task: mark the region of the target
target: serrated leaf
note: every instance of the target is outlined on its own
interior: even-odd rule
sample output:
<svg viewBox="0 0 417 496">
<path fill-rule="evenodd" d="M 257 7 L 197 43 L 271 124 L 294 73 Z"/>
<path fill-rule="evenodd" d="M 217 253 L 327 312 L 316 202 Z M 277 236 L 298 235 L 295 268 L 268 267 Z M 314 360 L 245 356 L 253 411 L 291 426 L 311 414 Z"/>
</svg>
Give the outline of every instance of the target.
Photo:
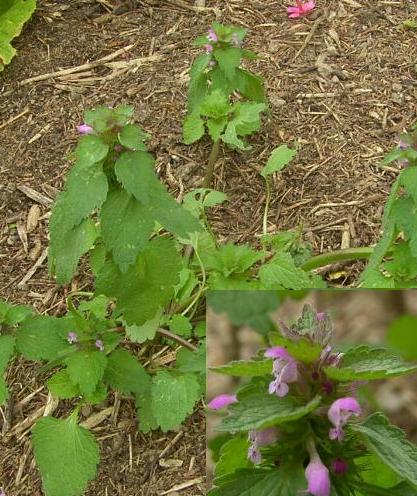
<svg viewBox="0 0 417 496">
<path fill-rule="evenodd" d="M 59 318 L 48 316 L 36 316 L 20 324 L 16 334 L 16 348 L 21 354 L 30 360 L 52 360 L 74 350 L 74 347 L 68 343 L 66 337 L 68 333 L 74 330 L 74 321 L 70 318 Z"/>
<path fill-rule="evenodd" d="M 108 383 L 111 387 L 119 391 L 124 394 L 136 393 L 138 394 L 146 392 L 149 388 L 150 378 L 138 360 L 126 350 L 121 349 L 117 349 L 108 356 L 108 360 L 104 375 L 104 381 Z"/>
<path fill-rule="evenodd" d="M 210 54 L 202 53 L 197 56 L 193 63 L 189 72 L 190 76 L 190 81 L 188 89 L 187 108 L 189 114 L 193 113 L 200 103 L 208 91 L 207 76 L 205 71 L 211 58 Z M 205 43 L 207 43 L 207 38 Z"/>
<path fill-rule="evenodd" d="M 104 352 L 92 350 L 80 350 L 65 359 L 64 361 L 67 366 L 67 372 L 71 382 L 79 387 L 81 393 L 87 395 L 92 394 L 96 389 L 99 382 L 103 377 L 107 362 L 107 358 Z"/>
<path fill-rule="evenodd" d="M 128 337 L 133 341 L 138 343 L 142 343 L 146 341 L 154 338 L 158 329 L 159 328 L 162 314 L 162 309 L 158 309 L 154 317 L 150 319 L 141 325 L 126 325 L 125 330 Z"/>
<path fill-rule="evenodd" d="M 237 469 L 248 468 L 252 465 L 248 458 L 247 452 L 249 447 L 247 436 L 243 437 L 242 436 L 233 438 L 224 444 L 220 450 L 220 457 L 215 467 L 215 478 L 220 477 L 235 472 Z"/>
<path fill-rule="evenodd" d="M 315 410 L 319 406 L 321 399 L 320 395 L 313 398 L 309 403 L 302 405 L 293 398 L 289 396 L 283 398 L 279 398 L 275 395 L 265 392 L 246 396 L 240 399 L 238 395 L 238 402 L 233 404 L 229 407 L 229 415 L 223 419 L 220 425 L 215 428 L 220 432 L 231 432 L 246 431 L 254 429 L 262 429 L 297 420 L 307 415 Z"/>
<path fill-rule="evenodd" d="M 224 131 L 227 124 L 227 117 L 219 117 L 221 118 L 213 119 L 208 119 L 206 123 L 208 131 L 208 133 L 213 142 L 215 142 L 219 140 L 221 136 L 221 135 Z"/>
<path fill-rule="evenodd" d="M 62 399 L 67 399 L 72 398 L 80 394 L 79 388 L 72 383 L 67 371 L 65 369 L 57 372 L 46 382 L 47 386 L 51 394 L 56 397 Z"/>
<path fill-rule="evenodd" d="M 216 119 L 227 116 L 232 109 L 232 107 L 226 94 L 225 94 L 220 90 L 213 91 L 205 97 L 199 109 L 200 115 L 214 119 Z"/>
<path fill-rule="evenodd" d="M 311 287 L 313 287 L 313 284 L 309 277 L 309 275 L 300 268 L 296 266 L 292 257 L 289 253 L 281 252 L 274 256 L 273 260 L 260 268 L 259 273 L 260 282 L 265 289 L 292 289 L 299 290 Z"/>
<path fill-rule="evenodd" d="M 108 391 L 105 385 L 101 382 L 99 382 L 96 389 L 93 393 L 89 394 L 85 394 L 83 395 L 83 399 L 88 403 L 92 405 L 98 405 L 102 403 L 106 400 L 108 393 Z"/>
<path fill-rule="evenodd" d="M 16 53 L 16 51 L 11 44 L 12 40 L 20 34 L 24 25 L 31 17 L 36 8 L 36 0 L 14 0 L 4 2 L 0 7 L 0 24 L 1 28 L 0 33 L 0 72 L 4 70 L 5 65 L 9 64 Z"/>
<path fill-rule="evenodd" d="M 236 131 L 239 136 L 245 136 L 250 134 L 260 129 L 260 113 L 266 109 L 266 105 L 264 103 L 242 102 L 238 102 L 234 104 L 234 114 L 233 121 Z"/>
<path fill-rule="evenodd" d="M 233 273 L 243 273 L 257 262 L 262 259 L 263 254 L 254 250 L 248 246 L 244 245 L 237 245 L 230 243 L 222 246 L 215 252 L 201 253 L 201 258 L 206 270 L 214 270 L 219 272 L 226 277 Z"/>
<path fill-rule="evenodd" d="M 305 363 L 312 363 L 318 359 L 322 351 L 322 345 L 320 344 L 314 343 L 308 339 L 302 338 L 297 341 L 290 340 L 278 334 L 274 333 L 269 336 L 272 346 L 281 346 L 285 347 L 292 356 L 297 359 Z"/>
<path fill-rule="evenodd" d="M 182 268 L 182 260 L 176 248 L 175 242 L 171 239 L 157 238 L 150 241 L 147 248 L 139 255 L 134 265 L 125 273 L 121 273 L 117 266 L 112 261 L 108 261 L 99 275 L 97 282 L 97 294 L 104 294 L 108 296 L 117 298 L 117 312 L 124 314 L 124 318 L 128 325 L 141 325 L 154 317 L 157 311 L 168 303 L 174 294 L 174 288 L 179 280 L 179 274 Z"/>
<path fill-rule="evenodd" d="M 0 376 L 6 370 L 7 365 L 13 354 L 15 345 L 15 338 L 10 335 L 4 335 L 0 337 Z"/>
<path fill-rule="evenodd" d="M 404 231 L 406 238 L 409 242 L 410 249 L 413 256 L 417 257 L 417 206 L 412 198 L 399 198 L 393 204 L 390 215 L 400 229 Z"/>
<path fill-rule="evenodd" d="M 400 172 L 399 180 L 400 184 L 404 187 L 407 192 L 413 199 L 416 204 L 417 202 L 417 167 L 409 167 Z"/>
<path fill-rule="evenodd" d="M 86 429 L 78 425 L 74 414 L 64 420 L 48 417 L 40 418 L 32 430 L 32 439 L 36 462 L 41 473 L 43 489 L 46 496 L 80 496 L 86 488 L 88 481 L 94 479 L 96 475 L 96 470 L 99 460 L 99 448 L 93 435 Z"/>
<path fill-rule="evenodd" d="M 238 67 L 236 70 L 234 82 L 237 90 L 246 98 L 253 101 L 260 102 L 264 102 L 266 101 L 264 85 L 262 78 Z"/>
<path fill-rule="evenodd" d="M 227 47 L 222 48 L 215 48 L 213 51 L 213 56 L 217 61 L 219 65 L 220 70 L 224 73 L 226 77 L 229 81 L 233 81 L 234 77 L 235 77 L 236 69 L 239 65 L 241 60 L 241 49 L 234 47 Z"/>
<path fill-rule="evenodd" d="M 138 151 L 134 152 L 123 152 L 115 164 L 115 172 L 118 180 L 128 192 L 134 196 L 142 204 L 147 205 L 152 201 L 155 191 L 159 191 L 158 180 L 155 174 L 154 167 L 155 160 L 152 155 L 146 152 Z"/>
<path fill-rule="evenodd" d="M 157 373 L 153 379 L 152 390 L 152 414 L 163 432 L 174 429 L 180 425 L 185 420 L 187 416 L 193 412 L 194 406 L 200 396 L 200 386 L 195 374 L 184 374 L 178 375 L 164 371 Z"/>
<path fill-rule="evenodd" d="M 265 178 L 269 175 L 282 170 L 296 155 L 297 151 L 289 148 L 287 145 L 281 145 L 274 149 L 271 154 L 266 164 L 261 171 L 261 175 Z"/>
<path fill-rule="evenodd" d="M 326 367 L 325 370 L 327 376 L 332 379 L 339 381 L 349 381 L 374 380 L 404 375 L 417 371 L 417 365 L 408 364 L 399 357 L 384 349 L 369 348 L 366 344 L 349 350 L 344 354 L 338 367 Z"/>
<path fill-rule="evenodd" d="M 206 347 L 204 342 L 196 351 L 192 351 L 185 348 L 179 349 L 176 356 L 176 366 L 177 370 L 184 373 L 193 372 L 204 374 L 206 373 Z"/>
<path fill-rule="evenodd" d="M 104 243 L 108 251 L 112 251 L 113 259 L 119 267 L 121 272 L 125 272 L 135 261 L 139 252 L 143 251 L 148 244 L 150 236 L 153 230 L 155 222 L 148 207 L 138 202 L 134 197 L 124 190 L 117 190 L 109 193 L 105 202 L 102 207 L 100 215 L 102 235 Z"/>
<path fill-rule="evenodd" d="M 146 151 L 147 149 L 144 143 L 148 136 L 139 126 L 133 124 L 129 124 L 124 127 L 118 135 L 118 139 L 119 143 L 125 147 L 135 151 Z"/>
<path fill-rule="evenodd" d="M 298 463 L 285 463 L 281 467 L 272 469 L 239 469 L 225 478 L 224 483 L 218 488 L 213 489 L 208 492 L 206 496 L 294 496 L 302 493 L 307 485 L 303 467 L 299 461 Z"/>
<path fill-rule="evenodd" d="M 67 283 L 71 280 L 81 256 L 87 252 L 93 246 L 98 234 L 97 229 L 93 220 L 88 218 L 69 231 L 61 232 L 60 237 L 56 231 L 57 236 L 51 236 L 49 251 L 49 267 L 50 273 L 55 274 L 57 282 L 61 284 Z"/>
<path fill-rule="evenodd" d="M 351 425 L 352 430 L 361 434 L 363 439 L 370 450 L 374 453 L 397 474 L 417 488 L 417 447 L 405 438 L 404 432 L 396 426 L 390 425 L 389 420 L 381 413 L 375 413 L 361 423 Z"/>
<path fill-rule="evenodd" d="M 136 405 L 138 422 L 139 430 L 144 433 L 148 433 L 150 431 L 158 428 L 158 424 L 152 412 L 152 404 L 150 400 L 151 396 L 151 385 L 149 389 L 145 394 L 136 396 Z"/>
<path fill-rule="evenodd" d="M 216 367 L 212 367 L 210 368 L 213 372 L 232 376 L 241 377 L 245 377 L 260 376 L 272 373 L 272 362 L 271 358 L 266 360 L 251 360 L 247 361 L 243 360 L 237 361 L 233 361 L 225 365 Z"/>
<path fill-rule="evenodd" d="M 189 145 L 199 140 L 205 134 L 204 122 L 199 115 L 195 114 L 189 114 L 185 119 L 183 125 L 183 140 L 185 144 Z"/>
</svg>

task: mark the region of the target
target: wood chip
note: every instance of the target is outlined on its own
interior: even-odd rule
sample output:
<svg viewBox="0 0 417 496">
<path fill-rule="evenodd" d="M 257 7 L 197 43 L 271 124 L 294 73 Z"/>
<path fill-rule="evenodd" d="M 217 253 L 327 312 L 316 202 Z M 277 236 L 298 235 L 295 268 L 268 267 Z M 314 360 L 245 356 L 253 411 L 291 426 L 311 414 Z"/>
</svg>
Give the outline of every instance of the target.
<svg viewBox="0 0 417 496">
<path fill-rule="evenodd" d="M 23 193 L 28 197 L 36 202 L 45 206 L 48 207 L 51 205 L 52 201 L 50 198 L 42 194 L 28 186 L 24 185 L 20 185 L 16 188 Z"/>
<path fill-rule="evenodd" d="M 46 258 L 48 253 L 48 249 L 46 248 L 45 248 L 41 255 L 32 267 L 23 278 L 17 285 L 18 289 L 23 289 L 26 285 L 26 284 L 33 276 L 41 265 L 42 265 Z"/>
<path fill-rule="evenodd" d="M 36 228 L 38 224 L 39 219 L 41 215 L 41 210 L 38 204 L 33 204 L 28 213 L 26 224 L 26 232 L 29 233 L 33 232 Z"/>
<path fill-rule="evenodd" d="M 187 488 L 195 485 L 204 482 L 204 477 L 200 477 L 195 479 L 184 482 L 184 483 L 173 486 L 171 489 L 159 493 L 158 492 L 159 496 L 163 496 L 175 491 L 180 491 Z"/>
<path fill-rule="evenodd" d="M 26 227 L 23 222 L 18 222 L 16 223 L 16 227 L 19 238 L 22 243 L 24 251 L 27 255 L 28 251 L 28 244 Z"/>
<path fill-rule="evenodd" d="M 86 428 L 87 429 L 91 429 L 97 426 L 102 423 L 105 419 L 111 416 L 113 412 L 113 406 L 111 406 L 92 415 L 80 424 L 81 426 Z"/>
</svg>

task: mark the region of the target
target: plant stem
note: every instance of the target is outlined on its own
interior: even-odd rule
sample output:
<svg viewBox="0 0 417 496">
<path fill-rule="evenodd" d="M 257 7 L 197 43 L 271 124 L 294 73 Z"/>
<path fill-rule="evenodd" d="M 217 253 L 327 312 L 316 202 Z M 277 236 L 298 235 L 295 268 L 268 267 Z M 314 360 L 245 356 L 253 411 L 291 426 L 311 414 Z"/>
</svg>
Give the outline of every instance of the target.
<svg viewBox="0 0 417 496">
<path fill-rule="evenodd" d="M 220 140 L 218 140 L 213 143 L 208 162 L 203 182 L 203 187 L 208 188 L 210 187 L 214 175 L 214 171 L 215 165 L 217 161 L 218 156 L 220 147 Z"/>
<path fill-rule="evenodd" d="M 267 219 L 268 217 L 269 205 L 271 197 L 271 188 L 270 179 L 269 177 L 265 177 L 266 185 L 266 193 L 265 206 L 263 218 L 263 235 L 267 235 Z"/>
<path fill-rule="evenodd" d="M 170 331 L 160 328 L 157 331 L 157 333 L 165 337 L 173 340 L 185 347 L 193 351 L 195 351 L 198 349 L 195 346 L 179 336 L 170 332 Z"/>
<path fill-rule="evenodd" d="M 352 260 L 363 259 L 369 259 L 375 249 L 372 247 L 360 247 L 354 248 L 343 249 L 331 252 L 321 254 L 313 257 L 303 264 L 302 269 L 308 271 L 312 270 L 328 265 L 340 262 Z"/>
</svg>

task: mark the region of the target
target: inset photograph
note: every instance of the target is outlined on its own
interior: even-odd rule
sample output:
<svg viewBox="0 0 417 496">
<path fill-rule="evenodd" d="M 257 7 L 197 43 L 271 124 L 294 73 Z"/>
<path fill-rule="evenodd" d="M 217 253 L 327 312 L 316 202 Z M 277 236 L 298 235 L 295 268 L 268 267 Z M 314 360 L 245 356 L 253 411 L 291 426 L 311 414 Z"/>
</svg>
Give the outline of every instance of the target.
<svg viewBox="0 0 417 496">
<path fill-rule="evenodd" d="M 287 291 L 213 291 L 208 294 L 207 323 L 208 355 L 208 452 L 209 496 L 295 496 L 299 495 L 322 496 L 411 496 L 417 494 L 417 303 L 415 291 L 337 291 L 316 290 L 303 292 Z"/>
</svg>

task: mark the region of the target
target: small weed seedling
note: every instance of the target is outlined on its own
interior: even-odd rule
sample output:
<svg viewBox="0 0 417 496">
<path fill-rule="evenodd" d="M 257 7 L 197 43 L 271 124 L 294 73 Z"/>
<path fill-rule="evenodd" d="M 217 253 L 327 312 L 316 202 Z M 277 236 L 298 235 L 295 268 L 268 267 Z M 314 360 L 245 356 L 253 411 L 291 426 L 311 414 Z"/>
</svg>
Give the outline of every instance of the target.
<svg viewBox="0 0 417 496">
<path fill-rule="evenodd" d="M 244 150 L 250 147 L 241 139 L 260 129 L 260 113 L 266 109 L 265 98 L 263 83 L 261 78 L 240 67 L 243 59 L 253 59 L 257 57 L 255 53 L 242 47 L 243 41 L 247 30 L 233 26 L 225 26 L 214 22 L 207 35 L 201 36 L 193 43 L 197 46 L 204 47 L 206 52 L 199 55 L 195 60 L 190 71 L 190 79 L 188 95 L 188 111 L 183 130 L 185 144 L 191 144 L 202 138 L 207 130 L 213 144 L 203 185 L 205 188 L 210 185 L 221 141 L 233 148 Z"/>
<path fill-rule="evenodd" d="M 400 429 L 392 425 L 382 412 L 371 413 L 367 418 L 357 391 L 363 382 L 394 377 L 416 372 L 417 366 L 407 363 L 387 350 L 362 345 L 339 353 L 330 343 L 332 336 L 331 322 L 327 314 L 315 312 L 307 305 L 297 322 L 290 327 L 280 324 L 280 333 L 274 332 L 269 335 L 270 347 L 250 361 L 237 361 L 221 367 L 213 368 L 214 372 L 249 379 L 234 395 L 221 395 L 211 401 L 208 406 L 216 410 L 228 407 L 228 413 L 216 429 L 225 435 L 212 445 L 216 447 L 215 487 L 207 493 L 211 496 L 293 496 L 305 494 L 316 496 L 401 496 L 417 494 L 417 447 L 407 440 Z"/>
</svg>

